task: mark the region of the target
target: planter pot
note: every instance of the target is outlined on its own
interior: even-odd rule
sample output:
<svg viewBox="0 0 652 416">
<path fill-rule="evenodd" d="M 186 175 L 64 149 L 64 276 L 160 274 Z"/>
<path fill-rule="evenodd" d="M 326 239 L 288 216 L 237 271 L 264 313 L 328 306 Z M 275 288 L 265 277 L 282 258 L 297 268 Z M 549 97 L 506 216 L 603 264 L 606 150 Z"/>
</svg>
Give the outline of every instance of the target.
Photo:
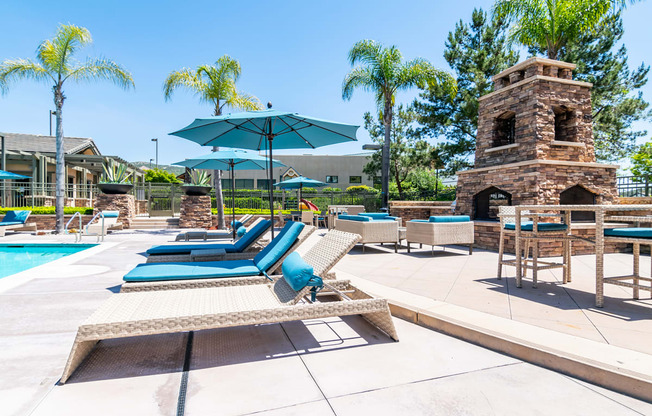
<svg viewBox="0 0 652 416">
<path fill-rule="evenodd" d="M 212 188 L 211 186 L 191 185 L 182 185 L 182 189 L 183 189 L 186 195 L 193 196 L 201 196 L 208 195 L 210 192 Z"/>
<path fill-rule="evenodd" d="M 98 183 L 98 187 L 103 193 L 108 194 L 126 194 L 133 188 L 133 184 L 127 183 Z"/>
</svg>

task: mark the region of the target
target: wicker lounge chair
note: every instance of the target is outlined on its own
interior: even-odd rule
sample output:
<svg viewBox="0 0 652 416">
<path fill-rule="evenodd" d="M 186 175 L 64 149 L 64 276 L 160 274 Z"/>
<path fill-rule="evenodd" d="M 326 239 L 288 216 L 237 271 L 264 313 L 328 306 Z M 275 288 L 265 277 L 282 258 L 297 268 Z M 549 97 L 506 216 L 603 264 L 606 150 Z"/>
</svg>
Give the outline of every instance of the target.
<svg viewBox="0 0 652 416">
<path fill-rule="evenodd" d="M 214 243 L 174 244 L 155 246 L 147 250 L 148 257 L 146 263 L 177 262 L 189 262 L 193 260 L 192 252 L 196 250 L 222 250 L 226 253 L 238 253 L 253 252 L 247 257 L 239 257 L 242 258 L 253 258 L 257 252 L 261 250 L 262 246 L 257 243 L 271 227 L 271 221 L 262 219 L 257 221 L 255 225 L 237 241 L 234 243 Z M 201 261 L 206 261 L 225 260 L 224 255 L 216 252 L 214 256 L 205 256 L 201 257 Z"/>
<path fill-rule="evenodd" d="M 198 231 L 188 231 L 180 233 L 175 237 L 175 241 L 205 240 L 203 241 L 218 239 L 232 239 L 233 235 L 233 229 L 227 230 L 208 231 L 204 230 Z M 248 214 L 237 220 L 235 224 L 231 224 L 231 226 L 246 226 L 253 219 L 253 215 Z M 253 228 L 260 218 L 252 224 Z"/>
<path fill-rule="evenodd" d="M 26 210 L 13 210 L 11 211 L 7 211 L 5 215 L 0 223 L 0 237 L 4 236 L 7 231 L 17 232 L 18 231 L 37 231 L 36 223 L 28 223 L 26 222 L 28 218 L 32 211 Z"/>
<path fill-rule="evenodd" d="M 302 243 L 314 231 L 316 227 L 294 222 L 296 223 L 289 223 L 269 245 L 252 259 L 234 259 L 230 257 L 230 260 L 207 262 L 188 262 L 141 264 L 137 266 L 124 276 L 124 282 L 123 287 L 137 284 L 166 281 L 206 279 L 217 279 L 240 276 L 263 276 L 267 274 L 273 274 L 281 265 L 284 259 Z M 230 253 L 229 256 L 239 256 L 246 253 Z"/>
<path fill-rule="evenodd" d="M 406 236 L 408 253 L 410 250 L 410 243 L 415 243 L 431 245 L 434 253 L 434 246 L 457 245 L 468 245 L 469 249 L 469 254 L 472 254 L 472 249 L 474 241 L 474 223 L 466 216 L 431 216 L 428 221 L 418 221 L 416 220 L 408 221 L 406 225 Z"/>
<path fill-rule="evenodd" d="M 211 287 L 114 294 L 80 326 L 60 381 L 64 384 L 100 340 L 147 335 L 291 321 L 361 314 L 366 320 L 398 342 L 398 337 L 391 316 L 387 300 L 374 298 L 345 281 L 323 281 L 316 277 L 323 290 L 317 293 L 310 284 L 295 290 L 285 277 L 278 276 L 262 283 L 259 279 L 224 279 L 214 282 Z M 359 236 L 342 233 L 337 233 L 326 237 L 331 242 L 330 251 L 336 251 L 335 258 L 342 258 L 355 243 Z M 332 301 L 321 302 L 317 299 L 327 295 Z M 348 240 L 348 244 L 341 244 L 334 248 L 339 240 Z"/>
<path fill-rule="evenodd" d="M 370 243 L 390 243 L 394 244 L 395 252 L 398 252 L 399 232 L 399 222 L 394 220 L 375 220 L 369 217 L 354 215 L 340 215 L 337 219 L 335 226 L 336 230 L 358 234 L 362 237 L 359 242 L 362 243 L 364 253 L 365 244 Z"/>
</svg>

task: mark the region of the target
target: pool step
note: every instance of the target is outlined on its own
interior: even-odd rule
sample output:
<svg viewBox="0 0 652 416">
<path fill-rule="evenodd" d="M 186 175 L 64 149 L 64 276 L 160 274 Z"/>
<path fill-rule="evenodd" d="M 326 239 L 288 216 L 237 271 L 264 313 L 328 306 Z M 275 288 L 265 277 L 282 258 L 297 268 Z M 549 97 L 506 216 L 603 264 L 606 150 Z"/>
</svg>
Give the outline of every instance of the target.
<svg viewBox="0 0 652 416">
<path fill-rule="evenodd" d="M 130 229 L 174 229 L 179 228 L 179 217 L 135 217 L 132 221 Z"/>
</svg>

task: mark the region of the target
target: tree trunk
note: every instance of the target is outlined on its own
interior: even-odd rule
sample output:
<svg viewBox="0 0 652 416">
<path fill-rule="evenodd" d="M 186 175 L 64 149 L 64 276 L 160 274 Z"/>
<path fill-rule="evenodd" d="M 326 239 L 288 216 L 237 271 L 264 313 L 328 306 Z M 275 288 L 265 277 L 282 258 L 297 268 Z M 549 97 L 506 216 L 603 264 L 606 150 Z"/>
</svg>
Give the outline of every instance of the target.
<svg viewBox="0 0 652 416">
<path fill-rule="evenodd" d="M 403 190 L 402 185 L 402 181 L 400 178 L 398 166 L 396 164 L 396 160 L 395 163 L 395 179 L 397 186 L 399 197 L 401 200 L 405 199 Z"/>
<path fill-rule="evenodd" d="M 56 173 L 55 196 L 55 233 L 60 234 L 64 232 L 64 209 L 65 187 L 66 180 L 64 142 L 62 116 L 62 107 L 65 98 L 60 86 L 54 86 L 54 100 L 56 111 Z"/>
<path fill-rule="evenodd" d="M 222 176 L 222 172 L 219 170 L 214 170 L 213 173 L 214 184 L 216 201 L 217 215 L 218 222 L 217 227 L 219 229 L 226 229 L 225 219 L 224 206 L 224 202 L 222 186 L 221 180 Z M 213 151 L 219 151 L 219 147 L 213 147 Z"/>
<path fill-rule="evenodd" d="M 382 183 L 382 208 L 387 209 L 388 205 L 389 179 L 390 152 L 391 134 L 392 110 L 391 101 L 391 97 L 386 97 L 383 118 L 384 120 L 385 134 L 382 152 L 381 177 Z"/>
</svg>

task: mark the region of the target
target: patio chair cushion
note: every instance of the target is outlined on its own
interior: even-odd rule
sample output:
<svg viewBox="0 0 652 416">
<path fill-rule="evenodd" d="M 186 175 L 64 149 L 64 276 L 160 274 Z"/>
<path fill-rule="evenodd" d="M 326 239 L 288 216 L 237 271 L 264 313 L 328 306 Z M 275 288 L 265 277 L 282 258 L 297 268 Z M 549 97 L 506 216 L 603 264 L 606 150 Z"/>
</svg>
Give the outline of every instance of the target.
<svg viewBox="0 0 652 416">
<path fill-rule="evenodd" d="M 312 266 L 305 262 L 297 252 L 293 252 L 287 256 L 282 265 L 282 271 L 284 279 L 293 290 L 298 291 L 305 287 L 313 276 L 314 270 Z"/>
<path fill-rule="evenodd" d="M 252 260 L 231 260 L 227 261 L 201 262 L 150 263 L 140 264 L 126 274 L 122 279 L 127 282 L 138 282 L 172 280 L 179 280 L 203 278 L 236 277 L 234 276 L 256 276 L 260 275 L 260 270 L 255 265 Z"/>
<path fill-rule="evenodd" d="M 567 225 L 559 223 L 553 223 L 539 222 L 537 226 L 538 231 L 561 231 L 567 229 Z M 521 222 L 521 231 L 533 231 L 533 221 Z M 507 223 L 504 228 L 508 230 L 515 230 L 515 223 Z"/>
<path fill-rule="evenodd" d="M 454 216 L 430 216 L 429 218 L 429 222 L 467 222 L 471 221 L 469 216 L 457 215 Z"/>
<path fill-rule="evenodd" d="M 25 224 L 23 222 L 15 221 L 2 221 L 1 223 L 0 221 L 0 226 L 21 225 Z"/>
<path fill-rule="evenodd" d="M 242 226 L 240 226 L 239 228 L 238 226 L 236 233 L 237 237 L 241 237 L 244 236 L 247 231 L 246 227 Z"/>
<path fill-rule="evenodd" d="M 7 211 L 4 217 L 0 223 L 4 225 L 24 224 L 31 213 L 31 211 L 27 210 L 10 210 L 12 211 Z"/>
<path fill-rule="evenodd" d="M 104 218 L 118 218 L 119 216 L 119 211 L 102 211 Z"/>
<path fill-rule="evenodd" d="M 253 227 L 249 230 L 233 245 L 237 253 L 243 251 L 252 244 L 270 227 L 271 221 L 269 220 L 261 220 L 257 225 Z"/>
<path fill-rule="evenodd" d="M 354 215 L 346 215 L 342 214 L 344 215 L 339 215 L 338 219 L 343 220 L 359 221 L 364 222 L 369 222 L 374 220 L 370 217 L 366 216 Z"/>
<path fill-rule="evenodd" d="M 258 267 L 261 272 L 266 271 L 280 259 L 289 249 L 296 240 L 306 224 L 292 221 L 287 223 L 278 235 L 260 252 L 254 258 L 254 264 Z"/>
<path fill-rule="evenodd" d="M 415 219 L 408 221 L 410 222 L 414 222 L 427 223 L 431 221 L 427 220 L 424 220 Z"/>
<path fill-rule="evenodd" d="M 182 244 L 160 245 L 149 248 L 146 253 L 150 255 L 184 254 L 188 254 L 189 255 L 192 250 L 203 249 L 223 249 L 228 253 L 237 252 L 232 243 L 195 243 L 193 244 Z"/>
<path fill-rule="evenodd" d="M 620 228 L 604 229 L 604 236 L 622 237 L 629 238 L 652 238 L 652 228 L 645 228 L 638 227 L 634 228 Z"/>
<path fill-rule="evenodd" d="M 231 227 L 236 229 L 237 230 L 244 225 L 243 224 L 243 223 L 237 220 L 233 220 L 235 221 L 231 221 L 230 226 L 231 224 Z"/>
<path fill-rule="evenodd" d="M 389 214 L 387 213 L 360 213 L 359 216 L 362 216 L 372 218 L 373 220 L 384 219 L 387 217 L 389 217 Z"/>
</svg>

